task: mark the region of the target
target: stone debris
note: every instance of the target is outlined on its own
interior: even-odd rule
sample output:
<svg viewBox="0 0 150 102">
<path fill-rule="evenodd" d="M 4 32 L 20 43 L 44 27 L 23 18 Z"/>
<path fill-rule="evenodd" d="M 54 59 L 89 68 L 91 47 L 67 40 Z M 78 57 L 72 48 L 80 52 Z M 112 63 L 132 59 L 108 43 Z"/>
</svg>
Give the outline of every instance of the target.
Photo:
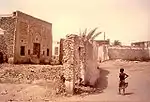
<svg viewBox="0 0 150 102">
<path fill-rule="evenodd" d="M 0 83 L 4 83 L 21 84 L 30 84 L 47 85 L 45 84 L 50 83 L 54 84 L 52 85 L 54 90 L 58 89 L 58 93 L 59 93 L 63 92 L 65 85 L 64 87 L 64 82 L 62 81 L 60 76 L 63 71 L 62 72 L 63 68 L 61 65 L 56 66 L 44 65 L 14 65 L 8 64 L 4 64 L 0 67 L 2 67 L 0 71 Z M 8 92 L 6 91 L 5 93 L 5 91 L 1 94 L 4 94 Z M 18 91 L 19 93 L 19 90 Z"/>
<path fill-rule="evenodd" d="M 1 92 L 1 95 L 5 95 L 9 93 L 7 92 L 9 91 L 5 90 Z"/>
</svg>

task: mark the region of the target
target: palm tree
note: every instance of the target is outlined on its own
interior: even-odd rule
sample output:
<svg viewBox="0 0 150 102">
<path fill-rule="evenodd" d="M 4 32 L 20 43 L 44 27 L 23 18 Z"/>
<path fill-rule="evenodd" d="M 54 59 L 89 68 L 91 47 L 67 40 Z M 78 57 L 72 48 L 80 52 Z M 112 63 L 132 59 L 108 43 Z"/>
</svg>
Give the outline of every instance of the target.
<svg viewBox="0 0 150 102">
<path fill-rule="evenodd" d="M 95 33 L 98 28 L 97 27 L 95 28 L 89 32 L 87 32 L 87 27 L 84 32 L 81 32 L 80 30 L 80 36 L 84 38 L 86 40 L 94 40 L 97 36 L 101 34 L 103 32 L 99 32 Z"/>
<path fill-rule="evenodd" d="M 118 45 L 121 46 L 121 42 L 118 40 L 114 40 L 113 45 L 116 46 Z"/>
</svg>

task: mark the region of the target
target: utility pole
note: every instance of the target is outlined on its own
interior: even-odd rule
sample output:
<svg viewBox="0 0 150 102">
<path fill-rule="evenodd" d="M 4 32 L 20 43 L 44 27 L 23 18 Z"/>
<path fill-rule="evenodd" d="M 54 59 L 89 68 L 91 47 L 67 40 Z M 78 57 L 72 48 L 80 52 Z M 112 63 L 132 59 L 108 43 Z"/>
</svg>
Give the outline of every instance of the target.
<svg viewBox="0 0 150 102">
<path fill-rule="evenodd" d="M 105 39 L 105 31 L 104 33 L 104 41 Z"/>
</svg>

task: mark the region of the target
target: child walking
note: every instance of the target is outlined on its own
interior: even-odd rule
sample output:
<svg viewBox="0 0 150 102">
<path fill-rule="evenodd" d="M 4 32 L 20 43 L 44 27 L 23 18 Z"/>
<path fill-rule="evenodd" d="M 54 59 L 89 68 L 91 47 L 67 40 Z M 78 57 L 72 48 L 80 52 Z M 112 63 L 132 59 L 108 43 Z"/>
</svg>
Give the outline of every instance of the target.
<svg viewBox="0 0 150 102">
<path fill-rule="evenodd" d="M 123 94 L 125 95 L 125 88 L 129 87 L 128 86 L 128 84 L 129 83 L 125 82 L 125 80 L 128 76 L 125 72 L 124 74 L 124 69 L 122 68 L 120 69 L 119 78 L 120 78 L 119 85 L 119 94 L 121 94 L 121 90 L 123 90 Z"/>
</svg>

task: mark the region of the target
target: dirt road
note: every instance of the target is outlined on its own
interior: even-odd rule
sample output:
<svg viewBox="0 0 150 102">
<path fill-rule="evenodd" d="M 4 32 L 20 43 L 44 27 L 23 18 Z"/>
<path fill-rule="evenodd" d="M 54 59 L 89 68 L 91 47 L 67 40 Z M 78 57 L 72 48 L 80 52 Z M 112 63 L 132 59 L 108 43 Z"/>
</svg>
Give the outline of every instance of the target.
<svg viewBox="0 0 150 102">
<path fill-rule="evenodd" d="M 150 98 L 150 62 L 135 62 L 117 61 L 109 61 L 100 64 L 101 72 L 101 77 L 99 82 L 99 86 L 102 90 L 102 93 L 97 93 L 83 96 L 79 95 L 67 98 L 65 98 L 60 102 L 149 102 Z M 129 83 L 129 85 L 126 91 L 126 95 L 125 96 L 121 95 L 118 95 L 118 78 L 119 70 L 120 68 L 124 68 L 126 73 L 130 74 L 129 75 L 129 77 L 127 80 Z"/>
<path fill-rule="evenodd" d="M 84 93 L 80 95 L 75 95 L 71 97 L 52 97 L 52 93 L 50 87 L 48 87 L 52 85 L 46 85 L 41 82 L 41 84 L 5 84 L 7 83 L 0 84 L 0 102 L 49 102 L 56 102 L 54 101 L 61 102 L 149 102 L 150 98 L 150 62 L 136 62 L 118 61 L 106 61 L 108 62 L 101 63 L 100 66 L 101 74 L 101 78 L 99 79 L 97 87 L 102 91 L 90 94 Z M 124 67 L 125 71 L 125 72 L 129 74 L 129 78 L 126 80 L 130 83 L 126 91 L 126 95 L 125 96 L 121 95 L 118 95 L 118 80 L 119 69 Z"/>
</svg>

